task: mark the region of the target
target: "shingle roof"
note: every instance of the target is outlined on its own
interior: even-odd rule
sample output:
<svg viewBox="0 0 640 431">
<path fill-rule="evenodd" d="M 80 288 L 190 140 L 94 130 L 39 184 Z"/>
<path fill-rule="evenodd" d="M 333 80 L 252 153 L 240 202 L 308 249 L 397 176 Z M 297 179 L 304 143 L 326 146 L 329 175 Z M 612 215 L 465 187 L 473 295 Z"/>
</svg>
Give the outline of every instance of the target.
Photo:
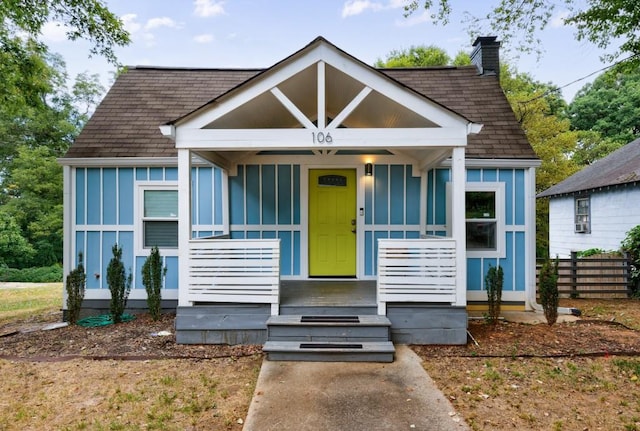
<svg viewBox="0 0 640 431">
<path fill-rule="evenodd" d="M 260 73 L 264 69 L 202 69 L 135 67 L 120 75 L 64 158 L 107 157 L 164 157 L 177 155 L 173 142 L 160 134 L 159 126 L 183 116 Z M 401 69 L 386 69 L 381 72 L 410 88 L 459 113 L 474 122 L 485 124 L 479 135 L 470 135 L 466 153 L 470 158 L 533 159 L 537 158 L 518 123 L 495 76 L 480 76 L 474 66 L 456 67 Z"/>
<path fill-rule="evenodd" d="M 585 191 L 596 189 L 603 187 L 619 185 L 636 182 L 640 181 L 640 139 L 636 139 L 630 143 L 588 166 L 561 182 L 540 193 L 537 197 L 548 197 Z"/>
</svg>

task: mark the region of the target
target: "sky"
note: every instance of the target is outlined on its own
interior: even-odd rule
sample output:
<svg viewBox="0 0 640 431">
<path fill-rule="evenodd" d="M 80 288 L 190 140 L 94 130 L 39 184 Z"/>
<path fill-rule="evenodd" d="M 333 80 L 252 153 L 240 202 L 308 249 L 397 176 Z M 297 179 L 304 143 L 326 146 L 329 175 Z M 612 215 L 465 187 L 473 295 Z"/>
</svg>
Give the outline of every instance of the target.
<svg viewBox="0 0 640 431">
<path fill-rule="evenodd" d="M 451 0 L 453 12 L 450 23 L 445 26 L 434 24 L 424 8 L 405 18 L 403 6 L 407 0 L 105 0 L 107 7 L 121 18 L 133 38 L 130 46 L 115 49 L 120 63 L 130 66 L 141 65 L 218 68 L 264 68 L 272 65 L 300 49 L 320 35 L 366 64 L 372 64 L 392 51 L 418 45 L 434 45 L 443 49 L 452 57 L 461 50 L 470 52 L 472 40 L 462 22 L 465 11 L 480 16 L 496 1 Z M 586 42 L 575 42 L 574 29 L 562 25 L 563 10 L 557 10 L 549 26 L 540 36 L 544 51 L 540 59 L 535 55 L 521 55 L 517 58 L 503 50 L 500 58 L 514 64 L 518 71 L 528 73 L 538 80 L 562 86 L 607 66 L 598 59 L 604 52 Z M 62 55 L 72 78 L 81 72 L 98 73 L 105 88 L 111 85 L 114 67 L 98 56 L 89 58 L 89 43 L 82 41 L 67 41 L 64 27 L 50 21 L 43 30 L 42 39 L 52 51 Z M 562 89 L 564 98 L 569 102 L 581 87 L 594 79 L 596 75 Z"/>
</svg>

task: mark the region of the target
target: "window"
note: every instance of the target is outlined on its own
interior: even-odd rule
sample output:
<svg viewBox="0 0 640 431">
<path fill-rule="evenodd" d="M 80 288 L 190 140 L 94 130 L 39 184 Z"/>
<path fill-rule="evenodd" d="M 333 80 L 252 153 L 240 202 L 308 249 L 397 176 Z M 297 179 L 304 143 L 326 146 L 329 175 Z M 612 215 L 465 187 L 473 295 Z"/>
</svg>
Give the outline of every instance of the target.
<svg viewBox="0 0 640 431">
<path fill-rule="evenodd" d="M 143 248 L 147 249 L 156 246 L 159 248 L 178 248 L 178 191 L 174 189 L 147 188 L 142 190 L 143 197 L 142 202 L 143 206 L 142 211 L 142 240 Z"/>
<path fill-rule="evenodd" d="M 493 191 L 467 191 L 465 203 L 466 235 L 466 242 L 467 250 L 488 250 L 495 251 L 497 248 L 497 229 L 496 206 L 496 193 Z"/>
<path fill-rule="evenodd" d="M 575 199 L 575 233 L 590 233 L 590 197 L 581 197 Z"/>
</svg>

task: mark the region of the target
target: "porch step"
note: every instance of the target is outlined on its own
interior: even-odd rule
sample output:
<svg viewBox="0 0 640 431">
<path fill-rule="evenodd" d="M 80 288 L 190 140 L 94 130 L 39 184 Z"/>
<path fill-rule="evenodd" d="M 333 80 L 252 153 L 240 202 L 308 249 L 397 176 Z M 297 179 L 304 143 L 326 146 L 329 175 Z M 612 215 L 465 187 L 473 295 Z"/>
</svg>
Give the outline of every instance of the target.
<svg viewBox="0 0 640 431">
<path fill-rule="evenodd" d="M 395 349 L 392 342 L 388 341 L 377 341 L 379 342 L 368 341 L 359 343 L 349 342 L 307 342 L 303 343 L 295 341 L 267 341 L 262 350 L 266 352 L 269 360 L 278 361 L 304 361 L 327 362 L 393 362 L 394 358 Z"/>
<path fill-rule="evenodd" d="M 325 361 L 330 362 L 344 361 L 381 362 L 392 362 L 395 350 L 390 340 L 391 332 L 391 323 L 386 316 L 370 315 L 287 315 L 271 316 L 267 321 L 267 340 L 263 349 L 267 354 L 269 360 Z"/>
</svg>

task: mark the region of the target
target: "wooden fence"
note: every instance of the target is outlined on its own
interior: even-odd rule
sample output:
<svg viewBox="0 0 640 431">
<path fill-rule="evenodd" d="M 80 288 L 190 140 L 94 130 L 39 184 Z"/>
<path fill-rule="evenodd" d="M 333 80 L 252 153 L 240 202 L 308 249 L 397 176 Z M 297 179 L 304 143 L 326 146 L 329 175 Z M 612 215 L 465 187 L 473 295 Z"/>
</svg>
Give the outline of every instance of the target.
<svg viewBox="0 0 640 431">
<path fill-rule="evenodd" d="M 580 258 L 573 251 L 571 258 L 559 259 L 558 272 L 558 286 L 560 297 L 597 298 L 627 298 L 631 292 L 632 285 L 631 278 L 631 261 L 628 255 L 622 256 L 598 255 Z M 538 261 L 536 274 L 538 275 L 542 265 L 542 261 Z"/>
</svg>

